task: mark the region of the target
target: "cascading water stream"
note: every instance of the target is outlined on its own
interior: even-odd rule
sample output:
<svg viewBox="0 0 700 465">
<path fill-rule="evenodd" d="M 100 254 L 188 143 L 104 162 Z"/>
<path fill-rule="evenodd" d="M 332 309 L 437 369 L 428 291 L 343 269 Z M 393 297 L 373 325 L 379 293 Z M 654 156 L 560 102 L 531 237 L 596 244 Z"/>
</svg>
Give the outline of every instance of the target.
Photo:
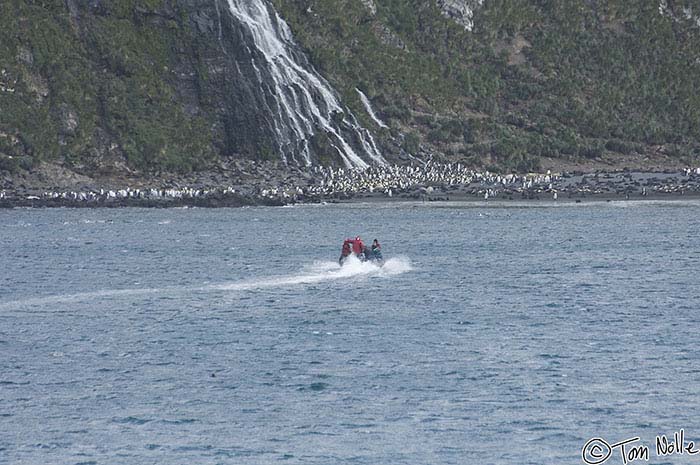
<svg viewBox="0 0 700 465">
<path fill-rule="evenodd" d="M 342 106 L 334 90 L 312 67 L 295 42 L 290 29 L 266 0 L 228 0 L 229 8 L 233 16 L 249 33 L 257 52 L 253 54 L 252 64 L 261 86 L 266 88 L 272 95 L 273 104 L 268 103 L 265 110 L 272 113 L 274 129 L 279 149 L 286 162 L 290 154 L 293 158 L 299 153 L 304 159 L 300 161 L 307 165 L 312 163 L 309 141 L 319 131 L 325 132 L 330 142 L 348 168 L 366 168 L 371 163 L 386 164 L 370 132 L 359 125 L 350 111 Z M 261 69 L 271 78 L 271 82 L 265 82 Z"/>
<path fill-rule="evenodd" d="M 359 95 L 364 106 L 366 111 L 377 125 L 383 128 L 387 129 L 388 127 L 376 114 L 374 111 L 368 98 L 361 90 L 356 88 L 356 91 Z"/>
</svg>

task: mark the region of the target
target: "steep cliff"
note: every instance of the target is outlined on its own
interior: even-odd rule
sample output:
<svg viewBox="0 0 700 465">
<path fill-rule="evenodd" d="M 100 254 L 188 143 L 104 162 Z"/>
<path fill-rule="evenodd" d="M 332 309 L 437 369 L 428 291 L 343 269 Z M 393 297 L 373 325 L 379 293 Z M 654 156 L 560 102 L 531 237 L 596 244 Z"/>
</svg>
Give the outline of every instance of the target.
<svg viewBox="0 0 700 465">
<path fill-rule="evenodd" d="M 470 163 L 525 170 L 539 166 L 541 160 L 581 163 L 603 158 L 614 168 L 624 160 L 637 160 L 641 166 L 647 158 L 661 157 L 690 161 L 700 157 L 700 96 L 697 78 L 700 71 L 700 12 L 695 1 L 683 0 L 431 0 L 408 2 L 396 0 L 352 2 L 336 0 L 273 0 L 279 11 L 287 19 L 297 39 L 308 49 L 314 63 L 355 109 L 362 107 L 353 90 L 358 87 L 368 96 L 378 116 L 387 123 L 407 151 L 429 153 Z"/>
<path fill-rule="evenodd" d="M 231 156 L 265 160 L 278 160 L 303 165 L 319 162 L 359 166 L 384 162 L 371 133 L 361 127 L 296 45 L 286 25 L 268 3 L 260 0 L 114 1 L 41 1 L 9 0 L 0 4 L 0 166 L 8 168 L 28 167 L 38 160 L 56 160 L 82 172 L 162 169 L 180 171 L 203 168 L 218 157 Z"/>
<path fill-rule="evenodd" d="M 221 108 L 212 92 L 202 95 L 198 83 L 211 78 L 209 65 L 222 60 L 209 52 L 211 39 L 204 36 L 196 36 L 190 24 L 206 27 L 205 14 L 189 16 L 181 7 L 160 2 L 80 2 L 76 0 L 41 2 L 10 0 L 0 4 L 0 60 L 5 90 L 0 95 L 0 152 L 28 164 L 38 160 L 58 160 L 84 171 L 156 166 L 187 169 L 211 159 L 216 153 L 208 135 L 212 131 L 224 134 L 222 127 L 212 127 Z"/>
<path fill-rule="evenodd" d="M 0 171 L 29 169 L 38 161 L 54 161 L 82 173 L 203 169 L 222 157 L 358 166 L 428 156 L 517 170 L 537 169 L 542 159 L 576 161 L 605 158 L 613 167 L 617 156 L 641 160 L 661 154 L 684 161 L 700 156 L 700 94 L 696 77 L 700 74 L 700 12 L 691 0 L 425 0 L 414 2 L 395 0 L 110 0 L 7 0 L 0 3 Z"/>
</svg>

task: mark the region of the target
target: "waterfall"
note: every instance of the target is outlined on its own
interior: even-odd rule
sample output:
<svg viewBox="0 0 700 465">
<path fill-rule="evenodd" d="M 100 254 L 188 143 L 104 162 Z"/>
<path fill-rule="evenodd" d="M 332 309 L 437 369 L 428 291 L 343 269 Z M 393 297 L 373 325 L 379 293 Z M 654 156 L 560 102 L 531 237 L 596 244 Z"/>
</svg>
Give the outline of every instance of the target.
<svg viewBox="0 0 700 465">
<path fill-rule="evenodd" d="M 353 114 L 342 105 L 335 91 L 311 65 L 294 40 L 291 31 L 286 23 L 266 0 L 227 0 L 231 13 L 249 35 L 255 49 L 251 63 L 260 85 L 269 95 L 265 111 L 271 113 L 275 135 L 279 149 L 285 162 L 290 158 L 308 166 L 312 163 L 309 141 L 318 132 L 325 132 L 331 144 L 347 167 L 366 168 L 371 163 L 386 164 L 370 132 L 359 125 Z M 299 154 L 303 160 L 296 159 Z"/>
<path fill-rule="evenodd" d="M 374 120 L 377 125 L 385 129 L 389 127 L 382 121 L 382 120 L 378 118 L 374 111 L 368 98 L 360 89 L 356 88 L 356 89 L 365 108 L 370 117 Z"/>
</svg>

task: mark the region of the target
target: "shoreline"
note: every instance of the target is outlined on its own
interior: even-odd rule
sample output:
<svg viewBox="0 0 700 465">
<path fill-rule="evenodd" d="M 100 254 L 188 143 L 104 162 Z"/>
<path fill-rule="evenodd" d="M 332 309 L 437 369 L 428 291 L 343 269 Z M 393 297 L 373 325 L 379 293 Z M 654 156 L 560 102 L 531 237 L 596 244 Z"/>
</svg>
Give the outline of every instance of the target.
<svg viewBox="0 0 700 465">
<path fill-rule="evenodd" d="M 514 203 L 536 204 L 544 201 L 562 203 L 633 201 L 640 200 L 655 201 L 700 199 L 700 168 L 679 170 L 598 172 L 503 174 L 475 171 L 457 164 L 427 163 L 423 165 L 377 166 L 362 170 L 316 167 L 303 171 L 246 171 L 244 175 L 232 175 L 215 178 L 199 172 L 199 178 L 179 179 L 133 179 L 101 183 L 72 182 L 59 187 L 45 188 L 43 183 L 8 186 L 0 190 L 0 209 L 23 208 L 180 208 L 187 207 L 210 208 L 229 208 L 249 206 L 278 206 L 302 204 L 339 203 L 411 202 L 431 203 L 435 202 Z"/>
<path fill-rule="evenodd" d="M 601 204 L 627 202 L 661 202 L 700 201 L 700 192 L 691 192 L 683 194 L 677 193 L 646 195 L 614 196 L 603 194 L 582 195 L 560 197 L 556 200 L 549 196 L 499 196 L 487 199 L 476 195 L 429 196 L 425 197 L 411 195 L 388 197 L 384 195 L 361 194 L 352 196 L 327 197 L 290 200 L 286 202 L 265 198 L 232 197 L 226 198 L 203 198 L 156 200 L 150 199 L 132 199 L 100 200 L 89 202 L 70 199 L 0 199 L 0 210 L 25 209 L 51 209 L 55 208 L 78 209 L 104 209 L 127 208 L 163 209 L 178 208 L 205 208 L 209 209 L 255 207 L 281 207 L 315 205 L 405 204 L 436 205 L 465 204 L 486 207 L 497 207 L 513 205 L 524 206 L 553 205 Z"/>
</svg>

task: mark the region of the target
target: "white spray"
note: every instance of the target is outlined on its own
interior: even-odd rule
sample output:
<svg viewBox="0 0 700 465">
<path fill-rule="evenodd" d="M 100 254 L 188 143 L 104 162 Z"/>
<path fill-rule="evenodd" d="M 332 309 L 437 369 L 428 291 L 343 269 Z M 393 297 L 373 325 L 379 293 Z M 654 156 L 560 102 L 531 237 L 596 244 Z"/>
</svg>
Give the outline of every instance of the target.
<svg viewBox="0 0 700 465">
<path fill-rule="evenodd" d="M 358 279 L 363 277 L 382 278 L 388 279 L 414 270 L 408 257 L 399 256 L 388 259 L 381 268 L 372 262 L 362 262 L 353 257 L 341 267 L 337 262 L 316 262 L 312 265 L 304 268 L 293 274 L 254 278 L 254 279 L 206 285 L 179 286 L 150 288 L 116 289 L 107 289 L 91 292 L 40 297 L 21 300 L 4 302 L 0 301 L 0 310 L 4 311 L 32 307 L 44 307 L 61 303 L 95 302 L 108 298 L 123 299 L 130 299 L 158 295 L 175 296 L 196 293 L 229 292 L 252 291 L 264 289 L 286 288 L 328 282 L 345 281 L 351 278 Z"/>
</svg>

